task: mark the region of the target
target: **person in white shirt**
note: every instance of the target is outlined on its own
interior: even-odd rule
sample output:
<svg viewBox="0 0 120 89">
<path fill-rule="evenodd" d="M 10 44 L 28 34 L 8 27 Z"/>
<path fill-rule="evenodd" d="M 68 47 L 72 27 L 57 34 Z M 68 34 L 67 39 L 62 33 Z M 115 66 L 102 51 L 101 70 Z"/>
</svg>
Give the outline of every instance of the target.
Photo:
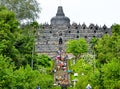
<svg viewBox="0 0 120 89">
<path fill-rule="evenodd" d="M 86 87 L 86 89 L 92 89 L 91 85 L 89 83 Z"/>
</svg>

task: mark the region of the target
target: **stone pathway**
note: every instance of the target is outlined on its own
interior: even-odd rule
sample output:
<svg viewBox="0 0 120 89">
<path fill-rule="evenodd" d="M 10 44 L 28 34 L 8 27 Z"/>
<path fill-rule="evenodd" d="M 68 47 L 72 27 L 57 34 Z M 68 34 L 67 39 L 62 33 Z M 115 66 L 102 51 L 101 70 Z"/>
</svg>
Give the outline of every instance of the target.
<svg viewBox="0 0 120 89">
<path fill-rule="evenodd" d="M 66 53 L 61 50 L 62 51 L 58 51 L 58 53 L 55 58 L 55 63 L 53 73 L 54 71 L 54 79 L 55 83 L 54 81 L 55 85 L 64 86 L 68 86 L 70 83 L 69 77 L 69 73 L 67 72 L 68 70 L 68 64 L 67 57 Z"/>
</svg>

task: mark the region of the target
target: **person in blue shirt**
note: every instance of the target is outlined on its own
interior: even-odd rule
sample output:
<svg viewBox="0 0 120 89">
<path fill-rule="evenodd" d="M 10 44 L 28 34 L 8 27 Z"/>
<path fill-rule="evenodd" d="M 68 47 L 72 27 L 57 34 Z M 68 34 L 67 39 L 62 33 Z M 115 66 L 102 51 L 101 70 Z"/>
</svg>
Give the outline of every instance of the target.
<svg viewBox="0 0 120 89">
<path fill-rule="evenodd" d="M 40 88 L 39 84 L 36 88 L 36 89 L 40 89 Z"/>
</svg>

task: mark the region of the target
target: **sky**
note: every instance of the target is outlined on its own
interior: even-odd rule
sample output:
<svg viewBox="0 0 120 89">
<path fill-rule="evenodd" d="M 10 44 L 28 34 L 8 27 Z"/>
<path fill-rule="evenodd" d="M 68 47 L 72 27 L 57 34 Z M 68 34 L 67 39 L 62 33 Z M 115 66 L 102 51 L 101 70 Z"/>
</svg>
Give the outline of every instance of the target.
<svg viewBox="0 0 120 89">
<path fill-rule="evenodd" d="M 40 18 L 38 20 L 39 23 L 49 23 L 50 25 L 50 19 L 56 15 L 57 10 L 58 6 L 62 6 L 63 8 L 63 10 L 65 14 L 65 16 L 69 17 L 71 21 L 71 25 L 74 21 L 75 22 L 78 24 L 80 23 L 81 24 L 85 23 L 87 26 L 92 23 L 94 24 L 98 24 L 99 26 L 103 26 L 105 23 L 108 27 L 111 26 L 113 24 L 120 24 L 120 0 L 38 0 L 39 4 L 40 2 L 41 9 L 41 13 L 39 15 Z"/>
</svg>

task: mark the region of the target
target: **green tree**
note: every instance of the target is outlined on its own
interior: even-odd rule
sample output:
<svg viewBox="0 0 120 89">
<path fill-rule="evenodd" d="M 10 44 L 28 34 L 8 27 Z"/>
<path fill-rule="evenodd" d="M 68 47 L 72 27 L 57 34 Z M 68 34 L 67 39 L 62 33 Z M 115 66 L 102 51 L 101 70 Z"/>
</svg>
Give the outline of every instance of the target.
<svg viewBox="0 0 120 89">
<path fill-rule="evenodd" d="M 102 69 L 102 74 L 103 72 L 102 76 L 103 80 L 104 84 L 103 82 L 105 89 L 119 89 L 120 87 L 120 83 L 119 85 L 120 81 L 120 75 L 119 77 L 120 73 L 120 65 L 119 67 L 120 64 L 117 60 L 116 62 L 114 58 L 113 60 L 112 60 L 108 63 L 103 66 Z"/>
<path fill-rule="evenodd" d="M 42 89 L 48 89 L 52 88 L 53 80 L 53 76 L 47 71 L 45 72 L 47 73 L 41 72 L 37 68 L 33 70 L 30 66 L 31 64 L 31 60 L 33 57 L 33 64 L 39 66 L 37 65 L 42 66 L 43 69 L 45 66 L 45 70 L 51 69 L 51 59 L 46 56 L 40 57 L 40 58 L 34 53 L 32 57 L 32 53 L 34 46 L 35 32 L 38 25 L 36 22 L 29 24 L 28 29 L 26 26 L 23 30 L 23 28 L 19 28 L 19 24 L 15 17 L 15 14 L 4 7 L 0 7 L 0 87 L 3 89 L 18 89 L 16 88 L 23 89 L 35 89 L 38 84 L 40 85 Z M 30 28 L 32 29 L 29 29 Z"/>
<path fill-rule="evenodd" d="M 46 89 L 51 86 L 52 86 L 53 82 L 52 76 L 48 74 L 43 74 L 38 72 L 40 71 L 34 70 L 33 71 L 29 65 L 28 65 L 24 68 L 22 67 L 15 71 L 14 73 L 14 77 L 16 80 L 16 82 L 15 87 L 19 87 L 23 89 L 34 89 L 38 86 L 36 85 L 41 85 L 39 86 L 43 89 Z"/>
<path fill-rule="evenodd" d="M 40 65 L 46 67 L 50 67 L 51 65 L 51 58 L 50 58 L 46 55 L 38 55 L 37 61 L 38 60 L 37 62 L 39 66 Z"/>
<path fill-rule="evenodd" d="M 91 77 L 89 77 L 93 74 L 93 70 L 91 69 L 93 69 L 92 64 L 92 62 L 88 62 L 90 63 L 86 62 L 86 60 L 82 59 L 79 60 L 78 59 L 75 65 L 71 65 L 70 67 L 72 71 L 71 78 L 71 80 L 75 80 L 76 78 L 77 82 L 75 88 L 76 89 L 84 89 L 88 83 L 92 84 L 91 79 Z M 78 73 L 78 76 L 77 77 L 73 75 L 75 74 L 73 73 Z"/>
<path fill-rule="evenodd" d="M 15 66 L 14 65 L 12 62 L 10 62 L 11 59 L 7 57 L 2 57 L 4 56 L 0 55 L 0 85 L 1 89 L 9 89 L 13 86 L 14 86 L 15 81 L 13 80 L 15 80 L 14 77 L 13 70 Z"/>
<path fill-rule="evenodd" d="M 113 31 L 112 35 L 108 35 L 108 34 L 105 35 L 101 38 L 97 40 L 97 42 L 95 46 L 95 50 L 94 50 L 96 54 L 97 66 L 97 67 L 99 71 L 99 73 L 94 72 L 96 73 L 95 74 L 94 78 L 93 78 L 94 80 L 95 76 L 98 76 L 97 79 L 99 80 L 94 81 L 94 85 L 100 88 L 111 89 L 109 88 L 113 89 L 117 89 L 119 86 L 118 87 L 119 80 L 116 79 L 119 79 L 118 74 L 119 76 L 119 71 L 117 72 L 113 72 L 117 70 L 117 68 L 119 68 L 120 56 L 119 57 L 120 53 L 120 50 L 119 52 L 120 46 L 120 38 L 119 33 L 120 29 L 120 25 L 113 25 L 112 28 L 112 33 Z M 117 78 L 115 77 L 112 76 L 117 76 Z M 99 85 L 99 86 L 96 85 L 100 84 Z M 114 81 L 116 82 L 113 82 Z"/>
<path fill-rule="evenodd" d="M 76 58 L 79 58 L 80 57 L 82 53 L 86 53 L 88 50 L 88 45 L 86 40 L 82 38 L 81 39 L 75 40 L 69 40 L 67 43 L 67 51 L 68 53 L 72 53 Z"/>
<path fill-rule="evenodd" d="M 119 50 L 120 46 L 120 36 L 114 35 L 114 32 L 112 36 L 106 35 L 105 35 L 101 38 L 100 38 L 95 46 L 96 56 L 99 62 L 102 64 L 109 62 L 112 58 L 117 58 L 118 60 L 120 52 Z"/>
<path fill-rule="evenodd" d="M 33 46 L 35 36 L 34 38 L 33 34 L 32 36 L 28 33 L 28 29 L 26 27 L 23 31 L 20 27 L 19 29 L 19 24 L 15 17 L 15 14 L 13 12 L 9 11 L 4 7 L 0 7 L 0 28 L 1 26 L 0 31 L 0 54 L 2 54 L 4 56 L 10 57 L 15 63 L 15 65 L 19 67 L 20 66 L 24 65 L 29 64 L 31 63 L 32 55 Z M 32 29 L 31 34 L 35 32 Z"/>
<path fill-rule="evenodd" d="M 26 21 L 24 20 L 30 21 L 37 20 L 35 19 L 39 17 L 38 14 L 39 12 L 40 14 L 40 8 L 41 10 L 40 5 L 37 1 L 38 0 L 3 0 L 5 1 L 1 1 L 0 4 L 1 6 L 5 6 L 6 7 L 11 11 L 15 12 L 16 16 L 19 21 Z"/>
<path fill-rule="evenodd" d="M 119 31 L 120 33 L 120 25 L 118 24 L 114 24 L 112 27 L 112 32 L 113 34 L 117 34 L 120 35 Z"/>
<path fill-rule="evenodd" d="M 14 62 L 9 61 L 11 60 L 11 59 L 7 57 L 2 57 L 4 56 L 0 55 L 0 88 L 3 89 L 19 89 L 17 88 L 24 89 L 35 89 L 38 84 L 39 84 L 42 89 L 46 89 L 50 88 L 49 89 L 53 87 L 52 85 L 53 83 L 53 78 L 52 76 L 48 74 L 40 73 L 40 72 L 36 70 L 32 70 L 30 66 L 28 65 L 24 67 L 20 67 L 19 69 L 16 69 L 14 65 Z"/>
<path fill-rule="evenodd" d="M 16 49 L 14 45 L 16 41 L 16 40 L 18 37 L 20 33 L 19 32 L 18 26 L 19 24 L 17 20 L 15 18 L 15 14 L 13 12 L 9 11 L 4 7 L 0 7 L 0 28 L 1 26 L 0 31 L 0 44 L 1 42 L 0 47 L 0 55 L 1 53 L 4 57 L 5 56 L 9 57 L 13 59 L 13 61 L 18 61 L 19 57 L 20 59 L 20 54 L 18 50 Z"/>
</svg>

